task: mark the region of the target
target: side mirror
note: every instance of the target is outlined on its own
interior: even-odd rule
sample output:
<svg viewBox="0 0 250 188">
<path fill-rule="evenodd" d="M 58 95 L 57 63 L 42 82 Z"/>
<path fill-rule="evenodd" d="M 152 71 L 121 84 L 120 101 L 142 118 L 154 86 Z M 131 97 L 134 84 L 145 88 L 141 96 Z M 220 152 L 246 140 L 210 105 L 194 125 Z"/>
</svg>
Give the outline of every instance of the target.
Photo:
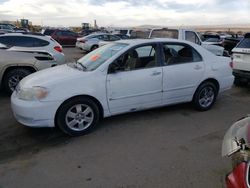
<svg viewBox="0 0 250 188">
<path fill-rule="evenodd" d="M 120 64 L 119 66 L 118 62 L 114 61 L 116 62 L 113 62 L 113 63 L 109 65 L 108 73 L 116 73 L 119 69 L 120 71 Z"/>
</svg>

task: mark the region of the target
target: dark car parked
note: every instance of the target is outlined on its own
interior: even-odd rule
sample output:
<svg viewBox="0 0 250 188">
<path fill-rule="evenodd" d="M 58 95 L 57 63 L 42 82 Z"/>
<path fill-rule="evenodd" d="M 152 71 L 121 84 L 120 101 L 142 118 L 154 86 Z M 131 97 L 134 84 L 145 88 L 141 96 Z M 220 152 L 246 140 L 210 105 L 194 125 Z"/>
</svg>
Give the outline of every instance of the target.
<svg viewBox="0 0 250 188">
<path fill-rule="evenodd" d="M 80 38 L 80 35 L 79 34 L 69 30 L 55 29 L 46 29 L 42 32 L 44 35 L 48 35 L 50 36 L 60 44 L 64 46 L 75 46 L 76 41 L 79 36 Z"/>
<path fill-rule="evenodd" d="M 243 36 L 234 35 L 233 37 L 226 37 L 223 42 L 223 44 L 222 44 L 225 49 L 226 50 L 227 50 L 230 54 L 232 50 L 243 38 Z"/>
<path fill-rule="evenodd" d="M 115 34 L 113 35 L 117 36 L 122 39 L 129 39 L 130 37 L 126 35 L 122 34 Z"/>
</svg>

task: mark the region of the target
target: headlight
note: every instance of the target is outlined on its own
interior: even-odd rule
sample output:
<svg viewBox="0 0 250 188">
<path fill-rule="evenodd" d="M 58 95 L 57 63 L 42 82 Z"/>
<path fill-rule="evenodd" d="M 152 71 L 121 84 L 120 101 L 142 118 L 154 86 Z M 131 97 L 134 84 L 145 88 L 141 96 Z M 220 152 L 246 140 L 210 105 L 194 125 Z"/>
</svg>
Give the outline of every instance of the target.
<svg viewBox="0 0 250 188">
<path fill-rule="evenodd" d="M 31 88 L 22 88 L 18 87 L 16 91 L 17 96 L 19 99 L 26 100 L 30 100 L 28 101 L 35 100 L 39 100 L 47 97 L 48 93 L 48 90 L 46 88 L 42 87 L 35 86 Z"/>
</svg>

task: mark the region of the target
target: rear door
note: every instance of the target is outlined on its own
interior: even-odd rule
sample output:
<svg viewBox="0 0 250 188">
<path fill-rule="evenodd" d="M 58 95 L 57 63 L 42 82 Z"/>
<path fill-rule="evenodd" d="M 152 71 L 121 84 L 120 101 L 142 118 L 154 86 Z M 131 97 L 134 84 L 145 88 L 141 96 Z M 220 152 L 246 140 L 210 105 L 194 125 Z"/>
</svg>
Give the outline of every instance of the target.
<svg viewBox="0 0 250 188">
<path fill-rule="evenodd" d="M 205 71 L 205 66 L 202 58 L 200 54 L 192 47 L 186 44 L 182 43 L 162 43 L 162 51 L 164 55 L 163 64 L 163 103 L 168 104 L 189 101 L 192 97 L 193 94 L 204 75 Z"/>
</svg>

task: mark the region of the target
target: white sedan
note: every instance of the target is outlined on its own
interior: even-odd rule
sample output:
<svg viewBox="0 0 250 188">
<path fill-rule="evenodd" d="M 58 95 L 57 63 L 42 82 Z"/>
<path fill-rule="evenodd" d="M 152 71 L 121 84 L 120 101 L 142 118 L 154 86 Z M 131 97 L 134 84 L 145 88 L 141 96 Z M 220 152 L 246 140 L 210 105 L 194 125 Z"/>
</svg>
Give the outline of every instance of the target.
<svg viewBox="0 0 250 188">
<path fill-rule="evenodd" d="M 171 39 L 139 39 L 137 40 L 122 40 L 104 46 L 93 51 L 74 63 L 59 66 L 35 73 L 23 79 L 11 97 L 12 108 L 17 121 L 25 125 L 33 127 L 52 127 L 57 126 L 66 133 L 74 136 L 83 134 L 93 129 L 101 118 L 111 116 L 118 114 L 142 110 L 157 107 L 186 102 L 192 102 L 196 109 L 203 111 L 210 109 L 216 100 L 217 94 L 232 87 L 233 81 L 232 70 L 230 66 L 230 58 L 216 56 L 202 47 L 190 42 Z"/>
</svg>

